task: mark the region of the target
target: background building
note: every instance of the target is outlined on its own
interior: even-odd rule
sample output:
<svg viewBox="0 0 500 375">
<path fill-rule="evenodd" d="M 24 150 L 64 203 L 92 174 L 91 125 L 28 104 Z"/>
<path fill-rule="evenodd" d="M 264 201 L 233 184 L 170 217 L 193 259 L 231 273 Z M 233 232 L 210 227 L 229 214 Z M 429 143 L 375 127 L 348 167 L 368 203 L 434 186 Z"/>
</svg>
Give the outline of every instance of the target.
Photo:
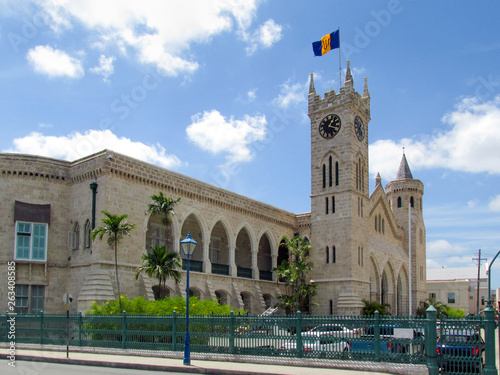
<svg viewBox="0 0 500 375">
<path fill-rule="evenodd" d="M 454 308 L 462 309 L 468 314 L 477 314 L 479 306 L 479 313 L 488 304 L 484 301 L 488 299 L 488 278 L 486 274 L 486 269 L 483 265 L 480 269 L 479 288 L 479 305 L 478 302 L 478 267 L 444 268 L 427 269 L 427 284 L 428 298 L 439 301 Z"/>
<path fill-rule="evenodd" d="M 16 264 L 16 306 L 19 311 L 36 313 L 43 309 L 46 313 L 65 312 L 62 296 L 69 291 L 75 299 L 71 311 L 85 311 L 91 304 L 117 298 L 114 274 L 114 252 L 105 241 L 90 241 L 90 234 L 94 224 L 99 225 L 103 210 L 116 214 L 129 214 L 128 221 L 136 225 L 131 237 L 124 239 L 119 248 L 118 266 L 122 293 L 131 296 L 145 295 L 152 300 L 158 287 L 157 281 L 142 274 L 137 281 L 134 276 L 142 254 L 153 244 L 166 244 L 168 248 L 179 251 L 179 242 L 189 231 L 198 244 L 191 266 L 190 293 L 203 299 L 210 298 L 258 313 L 276 304 L 278 294 L 285 292 L 284 284 L 276 280 L 272 269 L 288 257 L 287 250 L 279 246 L 283 236 L 292 237 L 296 232 L 312 242 L 311 259 L 314 263 L 313 279 L 318 286 L 317 304 L 311 312 L 322 314 L 360 314 L 364 299 L 390 304 L 392 314 L 408 314 L 411 294 L 412 313 L 427 296 L 425 260 L 425 228 L 423 220 L 423 183 L 413 177 L 404 154 L 396 179 L 383 187 L 378 175 L 374 191 L 369 195 L 368 170 L 369 161 L 368 142 L 370 114 L 370 98 L 366 78 L 362 95 L 356 92 L 348 63 L 344 87 L 337 93 L 332 89 L 322 98 L 316 94 L 312 75 L 309 92 L 309 116 L 311 120 L 311 213 L 294 214 L 162 168 L 108 150 L 71 162 L 19 154 L 0 154 L 0 265 L 0 277 L 7 281 L 7 263 L 14 260 Z M 173 199 L 181 198 L 169 225 L 165 227 L 159 218 L 145 212 L 152 196 L 160 191 Z M 167 281 L 167 295 L 185 295 L 185 285 Z M 8 309 L 7 293 L 0 294 L 0 309 Z"/>
</svg>

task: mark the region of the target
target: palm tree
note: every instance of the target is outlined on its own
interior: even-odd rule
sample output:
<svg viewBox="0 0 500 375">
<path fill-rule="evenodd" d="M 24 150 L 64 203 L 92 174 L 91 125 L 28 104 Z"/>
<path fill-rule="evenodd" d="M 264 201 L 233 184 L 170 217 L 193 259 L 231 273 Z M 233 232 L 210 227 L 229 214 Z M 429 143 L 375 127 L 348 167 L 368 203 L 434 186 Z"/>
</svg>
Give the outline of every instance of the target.
<svg viewBox="0 0 500 375">
<path fill-rule="evenodd" d="M 143 262 L 138 268 L 134 277 L 137 279 L 140 273 L 144 271 L 148 276 L 157 278 L 159 282 L 159 286 L 163 283 L 163 289 L 160 288 L 159 295 L 159 299 L 163 299 L 165 296 L 165 288 L 166 280 L 171 277 L 175 280 L 176 284 L 179 284 L 182 279 L 181 274 L 177 269 L 181 267 L 181 262 L 179 253 L 167 251 L 165 246 L 151 245 L 151 253 L 145 254 L 142 255 Z"/>
<path fill-rule="evenodd" d="M 114 248 L 115 262 L 115 274 L 118 293 L 119 304 L 121 310 L 121 298 L 118 271 L 118 264 L 117 260 L 118 252 L 118 244 L 123 237 L 130 235 L 131 230 L 135 228 L 135 225 L 129 223 L 125 220 L 129 215 L 115 215 L 103 210 L 102 213 L 106 216 L 100 219 L 103 224 L 92 231 L 92 241 L 97 237 L 102 241 L 103 236 L 107 235 L 107 243 Z"/>
<path fill-rule="evenodd" d="M 277 296 L 281 300 L 280 307 L 292 312 L 299 310 L 302 311 L 307 311 L 309 303 L 317 293 L 317 285 L 307 281 L 307 277 L 314 264 L 307 259 L 311 250 L 311 243 L 305 238 L 296 235 L 290 239 L 283 237 L 283 242 L 281 246 L 287 246 L 290 256 L 288 261 L 284 260 L 279 266 L 274 269 L 278 278 L 284 278 L 287 285 L 287 291 L 291 289 L 291 294 Z"/>
<path fill-rule="evenodd" d="M 182 199 L 178 197 L 177 201 L 170 197 L 167 197 L 160 191 L 158 195 L 152 195 L 151 198 L 153 202 L 148 205 L 147 212 L 151 214 L 156 214 L 162 216 L 162 222 L 166 228 L 166 234 L 168 230 L 168 225 L 171 221 L 171 216 L 174 212 L 174 206 Z"/>
<path fill-rule="evenodd" d="M 432 298 L 428 298 L 427 300 L 423 301 L 420 302 L 420 305 L 417 309 L 416 314 L 422 316 L 426 316 L 426 310 L 431 306 L 432 306 L 436 309 L 437 313 L 437 318 L 440 319 L 442 315 L 443 316 L 448 316 L 448 309 L 449 307 L 445 304 Z"/>
<path fill-rule="evenodd" d="M 391 315 L 389 311 L 391 310 L 391 305 L 387 303 L 383 304 L 378 303 L 380 302 L 374 301 L 369 301 L 365 299 L 361 300 L 365 305 L 363 309 L 363 315 L 369 316 L 373 315 L 375 311 L 377 311 L 382 315 Z"/>
</svg>

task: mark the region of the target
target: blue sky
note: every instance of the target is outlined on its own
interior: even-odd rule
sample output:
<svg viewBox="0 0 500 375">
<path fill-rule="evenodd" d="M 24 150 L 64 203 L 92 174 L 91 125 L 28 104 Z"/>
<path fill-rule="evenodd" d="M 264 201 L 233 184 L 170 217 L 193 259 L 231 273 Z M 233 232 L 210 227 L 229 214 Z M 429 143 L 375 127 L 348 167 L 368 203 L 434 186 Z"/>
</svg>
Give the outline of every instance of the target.
<svg viewBox="0 0 500 375">
<path fill-rule="evenodd" d="M 314 58 L 311 43 L 340 27 L 341 61 L 343 70 L 349 57 L 356 90 L 362 92 L 366 75 L 371 96 L 371 120 L 369 127 L 371 190 L 378 171 L 384 185 L 395 177 L 404 148 L 414 177 L 425 184 L 424 206 L 427 234 L 428 267 L 461 267 L 478 265 L 472 260 L 482 248 L 483 257 L 491 260 L 500 248 L 500 31 L 498 2 L 438 1 L 260 1 L 254 0 L 169 1 L 0 1 L 0 122 L 2 126 L 0 151 L 28 153 L 70 160 L 109 148 L 296 213 L 310 211 L 310 148 L 306 98 L 310 71 L 314 72 L 316 90 L 320 94 L 339 87 L 339 50 Z M 494 264 L 492 287 L 500 287 L 500 260 Z"/>
</svg>

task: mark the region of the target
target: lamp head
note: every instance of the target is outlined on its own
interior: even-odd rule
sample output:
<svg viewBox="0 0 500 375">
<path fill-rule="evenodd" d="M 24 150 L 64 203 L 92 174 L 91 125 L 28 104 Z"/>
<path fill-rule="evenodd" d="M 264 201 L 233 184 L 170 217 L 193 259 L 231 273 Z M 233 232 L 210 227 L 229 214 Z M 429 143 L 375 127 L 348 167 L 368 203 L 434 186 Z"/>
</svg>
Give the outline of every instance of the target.
<svg viewBox="0 0 500 375">
<path fill-rule="evenodd" d="M 194 252 L 197 245 L 197 243 L 193 238 L 192 240 L 191 236 L 189 231 L 187 237 L 183 240 L 180 241 L 181 248 L 183 253 L 187 256 L 190 257 Z"/>
</svg>

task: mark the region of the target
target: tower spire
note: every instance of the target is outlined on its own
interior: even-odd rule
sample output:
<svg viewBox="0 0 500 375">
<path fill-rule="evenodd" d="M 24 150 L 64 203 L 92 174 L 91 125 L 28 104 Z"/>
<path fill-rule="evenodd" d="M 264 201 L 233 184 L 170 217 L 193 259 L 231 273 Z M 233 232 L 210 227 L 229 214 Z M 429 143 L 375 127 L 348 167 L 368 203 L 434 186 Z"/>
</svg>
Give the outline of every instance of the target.
<svg viewBox="0 0 500 375">
<path fill-rule="evenodd" d="M 405 154 L 403 153 L 398 172 L 397 173 L 396 180 L 409 179 L 413 179 L 413 177 L 406 158 Z"/>
<path fill-rule="evenodd" d="M 367 81 L 367 77 L 365 75 L 364 80 L 364 89 L 363 96 L 361 97 L 366 98 L 370 98 L 370 95 L 368 89 Z"/>
<path fill-rule="evenodd" d="M 350 59 L 348 59 L 347 62 L 347 66 L 345 80 L 345 85 L 348 85 L 353 86 L 353 79 L 350 68 Z"/>
<path fill-rule="evenodd" d="M 309 94 L 313 94 L 316 95 L 316 93 L 314 83 L 314 75 L 312 71 L 310 74 L 310 79 Z"/>
</svg>

